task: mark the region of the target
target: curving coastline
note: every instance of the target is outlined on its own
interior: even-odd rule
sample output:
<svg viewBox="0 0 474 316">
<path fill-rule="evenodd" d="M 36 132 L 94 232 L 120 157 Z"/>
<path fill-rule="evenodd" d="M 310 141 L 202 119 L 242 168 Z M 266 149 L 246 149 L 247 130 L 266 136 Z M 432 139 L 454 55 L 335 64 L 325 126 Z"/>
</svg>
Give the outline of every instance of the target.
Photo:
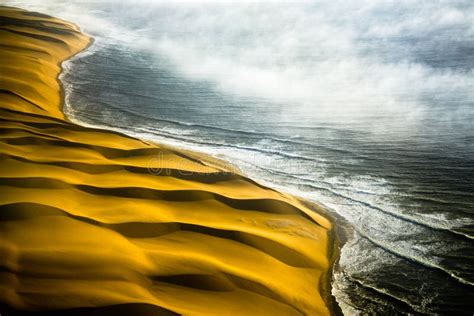
<svg viewBox="0 0 474 316">
<path fill-rule="evenodd" d="M 175 315 L 323 315 L 331 313 L 329 286 L 331 266 L 335 258 L 333 224 L 323 213 L 312 210 L 291 196 L 274 191 L 229 170 L 213 158 L 149 143 L 114 132 L 85 127 L 69 122 L 62 112 L 61 88 L 58 79 L 61 62 L 86 48 L 91 40 L 73 24 L 52 17 L 8 7 L 0 7 L 2 42 L 0 92 L 1 147 L 0 180 L 0 261 L 2 265 L 0 289 L 1 308 L 12 313 L 27 311 L 116 314 L 118 308 L 134 314 Z"/>
</svg>

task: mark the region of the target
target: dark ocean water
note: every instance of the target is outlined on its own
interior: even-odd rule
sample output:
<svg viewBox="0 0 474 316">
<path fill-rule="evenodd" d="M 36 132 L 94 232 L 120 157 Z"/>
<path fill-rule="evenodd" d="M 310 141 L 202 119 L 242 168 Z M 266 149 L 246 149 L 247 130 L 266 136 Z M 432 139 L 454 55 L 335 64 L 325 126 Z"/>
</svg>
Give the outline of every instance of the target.
<svg viewBox="0 0 474 316">
<path fill-rule="evenodd" d="M 232 162 L 250 177 L 272 187 L 324 204 L 338 220 L 344 244 L 333 282 L 333 294 L 344 314 L 472 314 L 474 309 L 474 6 L 468 1 L 436 2 L 400 2 L 308 3 L 245 5 L 230 4 L 220 5 L 130 3 L 77 3 L 66 7 L 53 3 L 43 4 L 19 3 L 24 7 L 60 16 L 76 22 L 96 39 L 91 48 L 64 65 L 66 70 L 62 77 L 67 95 L 66 113 L 76 121 L 210 154 Z"/>
</svg>

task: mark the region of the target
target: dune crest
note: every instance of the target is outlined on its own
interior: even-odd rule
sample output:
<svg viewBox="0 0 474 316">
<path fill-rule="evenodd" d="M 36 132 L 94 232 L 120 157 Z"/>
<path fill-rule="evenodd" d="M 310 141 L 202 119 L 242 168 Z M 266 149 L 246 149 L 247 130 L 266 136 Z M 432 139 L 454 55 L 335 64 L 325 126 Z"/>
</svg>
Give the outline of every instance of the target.
<svg viewBox="0 0 474 316">
<path fill-rule="evenodd" d="M 62 111 L 61 86 L 57 79 L 61 62 L 87 47 L 91 40 L 73 24 L 44 15 L 7 7 L 0 7 L 1 60 L 0 65 L 0 209 L 0 301 L 2 309 L 12 314 L 38 312 L 55 315 L 111 314 L 158 315 L 330 315 L 329 290 L 329 274 L 334 255 L 333 225 L 325 216 L 310 209 L 292 197 L 262 186 L 203 157 L 146 142 L 113 132 L 79 126 L 68 121 Z"/>
</svg>

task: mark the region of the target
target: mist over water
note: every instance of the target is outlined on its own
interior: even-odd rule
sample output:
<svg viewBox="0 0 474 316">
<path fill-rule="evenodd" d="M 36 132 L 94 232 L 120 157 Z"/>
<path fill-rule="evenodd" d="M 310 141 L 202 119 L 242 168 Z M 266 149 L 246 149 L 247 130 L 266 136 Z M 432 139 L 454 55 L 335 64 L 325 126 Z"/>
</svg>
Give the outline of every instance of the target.
<svg viewBox="0 0 474 316">
<path fill-rule="evenodd" d="M 75 2 L 65 5 L 54 1 L 40 2 L 8 1 L 19 6 L 65 18 L 79 24 L 83 30 L 95 37 L 95 43 L 89 50 L 65 64 L 66 72 L 63 76 L 68 103 L 65 110 L 70 117 L 82 123 L 121 131 L 133 135 L 208 153 L 234 163 L 252 178 L 270 186 L 324 204 L 338 220 L 344 244 L 333 282 L 333 293 L 344 314 L 449 313 L 472 314 L 474 297 L 474 22 L 474 5 L 469 1 L 431 2 L 342 1 L 286 4 L 187 3 L 169 4 L 162 2 Z"/>
</svg>

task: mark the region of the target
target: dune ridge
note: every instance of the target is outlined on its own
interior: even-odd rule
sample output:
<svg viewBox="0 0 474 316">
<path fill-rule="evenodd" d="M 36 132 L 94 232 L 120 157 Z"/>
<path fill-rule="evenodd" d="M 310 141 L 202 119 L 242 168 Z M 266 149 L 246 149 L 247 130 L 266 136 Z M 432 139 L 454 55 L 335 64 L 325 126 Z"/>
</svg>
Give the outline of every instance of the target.
<svg viewBox="0 0 474 316">
<path fill-rule="evenodd" d="M 10 7 L 0 7 L 0 130 L 0 294 L 1 312 L 11 315 L 33 312 L 37 315 L 322 315 L 330 314 L 329 275 L 335 257 L 333 225 L 320 208 L 311 209 L 293 197 L 270 189 L 229 170 L 213 159 L 147 142 L 114 132 L 80 126 L 68 121 L 62 111 L 62 91 L 58 78 L 62 62 L 87 47 L 92 40 L 71 23 L 41 14 Z"/>
</svg>

